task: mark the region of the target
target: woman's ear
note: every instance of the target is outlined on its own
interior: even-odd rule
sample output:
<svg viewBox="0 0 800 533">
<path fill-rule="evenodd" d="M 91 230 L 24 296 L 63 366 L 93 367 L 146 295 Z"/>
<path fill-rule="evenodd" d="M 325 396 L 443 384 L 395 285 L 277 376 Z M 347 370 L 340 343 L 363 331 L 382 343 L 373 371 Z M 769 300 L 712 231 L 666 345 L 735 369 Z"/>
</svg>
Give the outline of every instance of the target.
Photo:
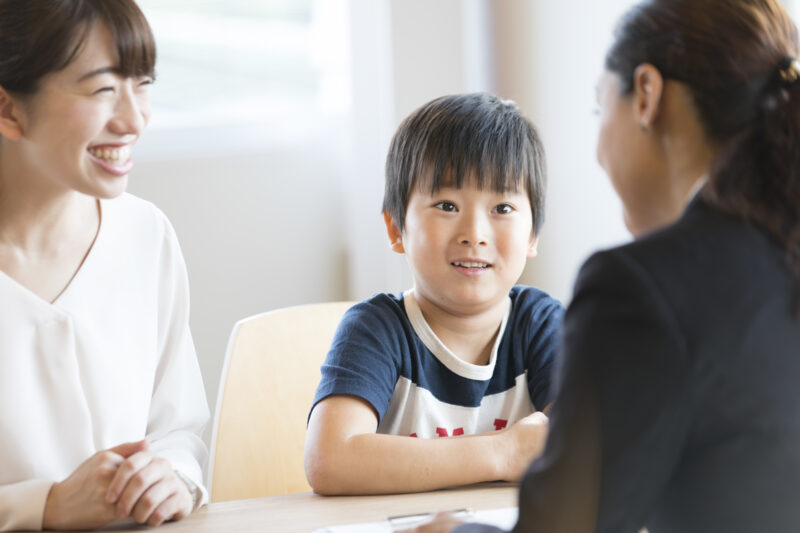
<svg viewBox="0 0 800 533">
<path fill-rule="evenodd" d="M 646 131 L 650 129 L 658 117 L 662 104 L 662 98 L 664 81 L 660 72 L 656 67 L 649 63 L 643 63 L 635 69 L 633 77 L 633 97 L 634 113 L 642 130 Z"/>
<path fill-rule="evenodd" d="M 402 233 L 393 220 L 390 214 L 384 211 L 383 215 L 386 228 L 390 243 L 391 248 L 395 253 L 404 254 L 404 249 L 402 239 Z"/>
<path fill-rule="evenodd" d="M 0 135 L 12 141 L 18 141 L 23 135 L 24 128 L 21 119 L 22 115 L 20 106 L 18 100 L 14 98 L 2 87 L 0 87 Z"/>
</svg>

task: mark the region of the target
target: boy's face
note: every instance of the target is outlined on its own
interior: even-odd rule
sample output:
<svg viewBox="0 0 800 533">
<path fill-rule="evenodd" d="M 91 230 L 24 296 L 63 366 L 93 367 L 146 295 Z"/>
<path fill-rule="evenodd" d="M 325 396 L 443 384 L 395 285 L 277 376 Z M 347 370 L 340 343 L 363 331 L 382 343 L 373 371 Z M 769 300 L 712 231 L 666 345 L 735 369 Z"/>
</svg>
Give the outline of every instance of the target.
<svg viewBox="0 0 800 533">
<path fill-rule="evenodd" d="M 426 190 L 414 189 L 408 203 L 404 232 L 400 232 L 389 216 L 384 215 L 393 251 L 405 253 L 415 281 L 415 294 L 421 305 L 428 302 L 452 314 L 476 313 L 504 303 L 509 291 L 521 275 L 527 258 L 536 255 L 536 239 L 532 231 L 532 215 L 530 203 L 525 191 L 500 193 L 489 190 L 480 190 L 473 184 L 467 183 L 461 188 L 443 188 L 432 194 Z"/>
</svg>

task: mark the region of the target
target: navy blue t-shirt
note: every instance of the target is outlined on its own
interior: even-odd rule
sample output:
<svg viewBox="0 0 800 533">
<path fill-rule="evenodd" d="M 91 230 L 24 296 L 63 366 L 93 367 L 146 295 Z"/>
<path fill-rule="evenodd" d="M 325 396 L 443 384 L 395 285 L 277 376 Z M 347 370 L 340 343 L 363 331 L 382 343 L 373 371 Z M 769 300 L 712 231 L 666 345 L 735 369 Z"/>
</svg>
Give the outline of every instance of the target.
<svg viewBox="0 0 800 533">
<path fill-rule="evenodd" d="M 458 358 L 438 339 L 425 320 L 411 290 L 401 295 L 378 294 L 352 307 L 345 315 L 337 330 L 331 348 L 321 369 L 322 378 L 315 395 L 313 406 L 330 395 L 350 395 L 362 398 L 374 408 L 378 416 L 378 433 L 431 437 L 481 433 L 503 428 L 550 403 L 551 370 L 557 350 L 559 328 L 563 317 L 563 305 L 542 291 L 531 287 L 515 286 L 509 293 L 508 308 L 487 365 L 473 365 Z"/>
</svg>

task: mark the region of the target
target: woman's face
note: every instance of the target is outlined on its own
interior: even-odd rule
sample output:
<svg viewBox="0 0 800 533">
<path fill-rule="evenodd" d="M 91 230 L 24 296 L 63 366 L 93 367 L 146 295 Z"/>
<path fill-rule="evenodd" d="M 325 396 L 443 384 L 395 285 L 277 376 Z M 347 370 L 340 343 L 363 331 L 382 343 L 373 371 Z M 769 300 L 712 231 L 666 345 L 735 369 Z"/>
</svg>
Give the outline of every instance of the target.
<svg viewBox="0 0 800 533">
<path fill-rule="evenodd" d="M 597 83 L 597 99 L 600 110 L 600 123 L 597 144 L 597 160 L 609 177 L 612 184 L 623 203 L 625 222 L 631 234 L 638 235 L 652 226 L 652 215 L 659 210 L 659 203 L 665 199 L 661 196 L 664 170 L 654 144 L 655 132 L 643 130 L 636 112 L 636 103 L 633 94 L 622 94 L 622 82 L 617 74 L 606 71 Z"/>
<path fill-rule="evenodd" d="M 21 117 L 22 137 L 19 142 L 25 160 L 36 173 L 63 189 L 73 190 L 99 198 L 112 198 L 122 193 L 126 187 L 128 174 L 132 167 L 131 151 L 148 121 L 150 113 L 148 88 L 153 79 L 148 77 L 126 78 L 118 74 L 118 58 L 109 32 L 103 24 L 96 24 L 91 30 L 75 59 L 64 69 L 47 75 L 41 81 L 39 90 L 21 103 Z"/>
</svg>

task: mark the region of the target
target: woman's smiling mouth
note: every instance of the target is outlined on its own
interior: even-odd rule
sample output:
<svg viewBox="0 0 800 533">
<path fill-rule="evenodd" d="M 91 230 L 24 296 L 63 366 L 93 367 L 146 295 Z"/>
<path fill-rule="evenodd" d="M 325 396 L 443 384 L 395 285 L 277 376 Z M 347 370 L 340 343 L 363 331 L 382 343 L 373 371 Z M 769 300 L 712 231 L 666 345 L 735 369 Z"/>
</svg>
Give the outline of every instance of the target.
<svg viewBox="0 0 800 533">
<path fill-rule="evenodd" d="M 113 165 L 118 165 L 127 161 L 130 157 L 131 150 L 130 145 L 123 145 L 121 146 L 97 146 L 88 148 L 89 153 L 95 158 Z"/>
<path fill-rule="evenodd" d="M 131 149 L 131 145 L 124 145 L 118 146 L 106 145 L 104 146 L 94 146 L 87 149 L 93 163 L 109 173 L 119 177 L 127 175 L 134 166 L 130 157 Z"/>
</svg>

